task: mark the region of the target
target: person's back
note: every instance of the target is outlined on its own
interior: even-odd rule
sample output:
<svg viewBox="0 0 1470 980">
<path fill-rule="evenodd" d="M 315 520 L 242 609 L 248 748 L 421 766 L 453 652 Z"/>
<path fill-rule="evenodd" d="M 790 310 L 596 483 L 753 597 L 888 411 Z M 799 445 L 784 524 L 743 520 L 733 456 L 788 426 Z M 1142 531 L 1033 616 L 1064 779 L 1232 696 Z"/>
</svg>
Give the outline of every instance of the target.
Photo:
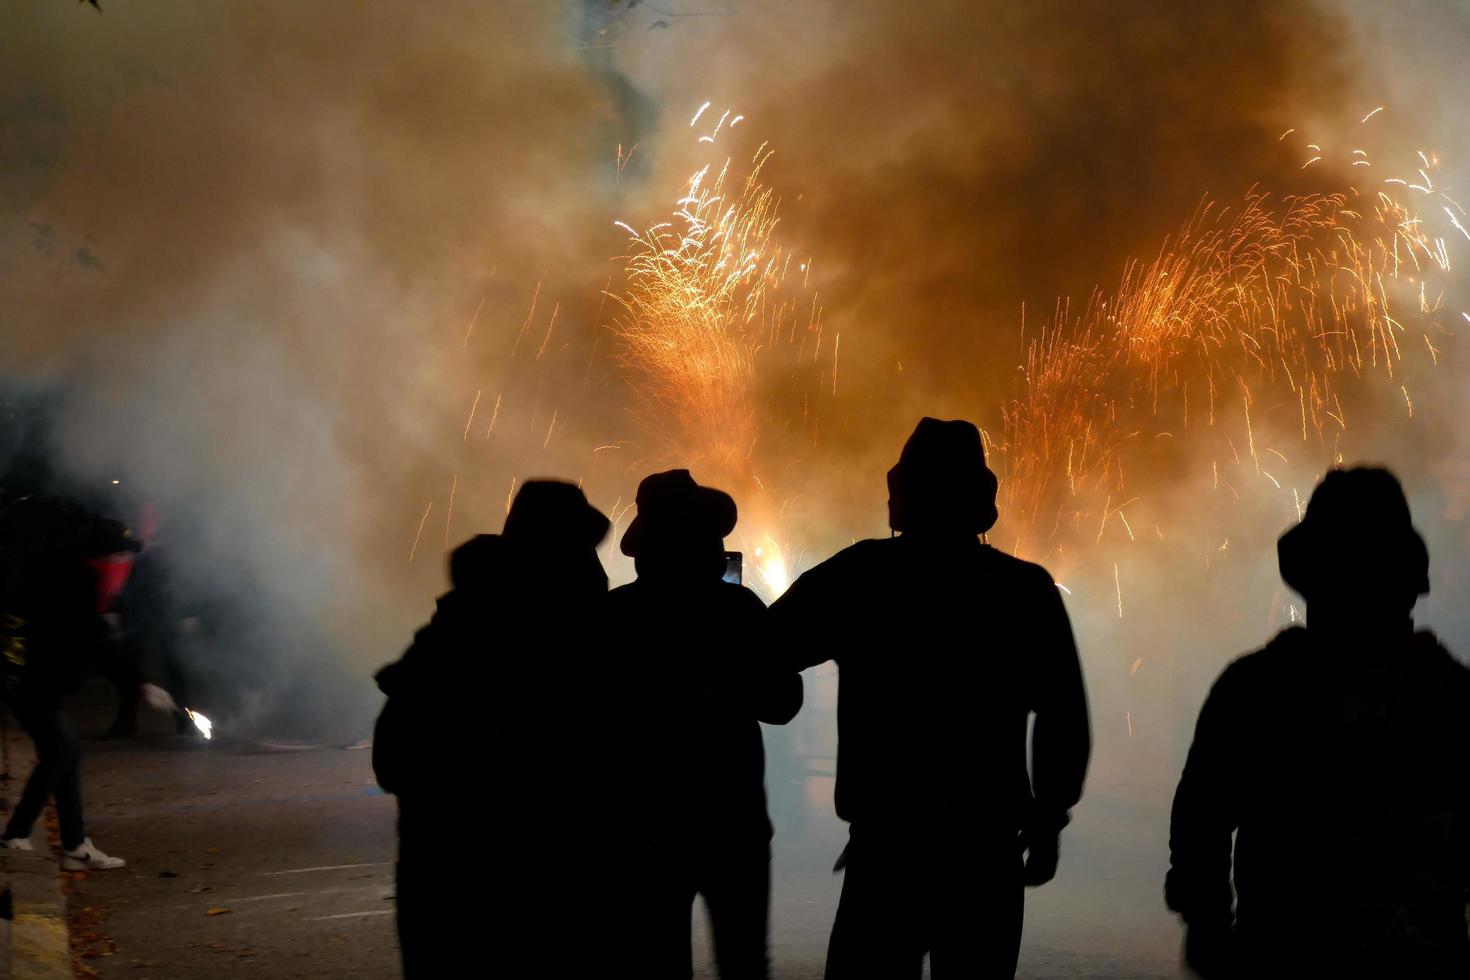
<svg viewBox="0 0 1470 980">
<path fill-rule="evenodd" d="M 763 745 L 758 719 L 764 716 L 787 720 L 770 703 L 789 691 L 772 693 L 773 677 L 760 663 L 765 606 L 751 590 L 718 579 L 669 584 L 641 579 L 609 592 L 605 620 L 613 630 L 636 630 L 604 667 L 615 707 L 609 736 L 629 750 L 614 768 L 615 778 L 641 800 L 633 819 L 645 839 L 678 839 L 692 846 L 727 843 L 731 836 L 764 845 L 771 833 L 766 812 Z"/>
<path fill-rule="evenodd" d="M 1070 625 L 1054 582 L 1044 569 L 1002 554 L 977 540 L 995 522 L 995 478 L 986 467 L 978 432 L 971 424 L 924 419 L 890 474 L 890 522 L 900 537 L 857 543 L 802 576 L 772 608 L 770 631 L 794 649 L 793 658 L 803 668 L 832 658 L 839 665 L 837 811 L 851 826 L 844 887 L 828 958 L 828 978 L 912 974 L 928 951 L 934 976 L 1007 975 L 1014 970 L 1020 934 L 1023 882 L 1040 885 L 1056 871 L 1057 837 L 1081 791 L 1090 745 L 1085 697 Z M 1030 777 L 1027 762 L 1027 724 L 1035 714 Z M 1024 873 L 1020 864 L 1023 845 L 1031 851 Z"/>
<path fill-rule="evenodd" d="M 1028 715 L 1058 695 L 1076 697 L 1081 687 L 1066 690 L 1068 676 L 1077 677 L 1075 656 L 1067 663 L 1072 641 L 1056 589 L 1046 570 L 999 552 L 971 537 L 937 541 L 908 536 L 857 543 L 802 577 L 776 609 L 774 628 L 781 631 L 785 613 L 806 603 L 826 609 L 818 654 L 829 653 L 840 669 L 837 814 L 846 821 L 915 832 L 966 833 L 982 828 L 1018 831 L 1030 814 L 1032 794 L 1027 769 L 1026 740 Z M 1087 758 L 1082 747 L 1068 764 L 1078 770 Z M 1085 712 L 1074 710 L 1067 720 L 1085 726 Z"/>
<path fill-rule="evenodd" d="M 606 592 L 606 577 L 594 550 L 609 526 L 575 486 L 552 481 L 528 481 L 516 498 L 501 535 L 480 535 L 456 551 L 451 562 L 452 591 L 438 601 L 437 611 L 402 658 L 377 672 L 379 687 L 388 697 L 374 735 L 374 769 L 382 786 L 399 797 L 398 924 L 406 977 L 448 976 L 471 957 L 504 976 L 536 975 L 555 963 L 558 891 L 573 869 L 574 798 L 564 770 L 579 742 L 581 711 L 556 705 L 558 695 L 578 704 L 579 667 L 592 621 Z M 488 884 L 474 874 L 487 867 L 494 875 Z"/>
<path fill-rule="evenodd" d="M 1470 782 L 1465 749 L 1470 743 L 1470 671 L 1453 659 L 1429 632 L 1414 632 L 1407 614 L 1420 587 L 1427 590 L 1427 556 L 1413 531 L 1397 484 L 1381 470 L 1332 473 L 1315 495 L 1303 522 L 1283 539 L 1282 568 L 1286 581 L 1308 598 L 1308 627 L 1286 629 L 1262 650 L 1236 660 L 1219 677 L 1205 704 L 1174 803 L 1167 900 L 1189 925 L 1187 955 L 1202 975 L 1378 977 L 1463 977 L 1470 968 L 1464 913 L 1470 876 Z M 1382 518 L 1374 499 L 1398 494 L 1402 524 L 1389 517 L 1355 542 L 1350 530 Z M 1353 527 L 1333 524 L 1334 510 L 1349 501 Z M 1321 549 L 1321 538 L 1341 536 L 1348 550 Z M 1232 831 L 1235 910 L 1231 910 Z"/>
<path fill-rule="evenodd" d="M 1211 696 L 1215 724 L 1232 735 L 1218 750 L 1234 758 L 1224 782 L 1206 799 L 1231 811 L 1238 828 L 1235 847 L 1236 930 L 1256 958 L 1365 976 L 1438 976 L 1439 972 L 1403 972 L 1403 963 L 1465 962 L 1466 846 L 1470 839 L 1470 779 L 1465 778 L 1470 732 L 1470 671 L 1452 659 L 1428 632 L 1349 660 L 1347 651 L 1315 641 L 1307 629 L 1295 628 L 1282 633 L 1266 649 L 1238 660 L 1223 674 Z"/>
<path fill-rule="evenodd" d="M 725 537 L 733 531 L 737 515 L 732 497 L 696 483 L 685 469 L 648 476 L 639 486 L 636 516 L 620 544 L 634 560 L 639 579 L 608 594 L 604 623 L 614 640 L 595 671 L 603 698 L 601 769 L 611 831 L 609 877 L 620 884 L 619 916 L 608 931 L 617 952 L 613 970 L 643 977 L 685 980 L 691 973 L 691 907 L 697 895 L 705 898 L 720 976 L 725 980 L 762 980 L 767 974 L 770 827 L 764 788 L 764 755 L 759 722 L 786 723 L 801 705 L 800 676 L 763 642 L 765 605 L 751 590 L 722 581 Z"/>
</svg>

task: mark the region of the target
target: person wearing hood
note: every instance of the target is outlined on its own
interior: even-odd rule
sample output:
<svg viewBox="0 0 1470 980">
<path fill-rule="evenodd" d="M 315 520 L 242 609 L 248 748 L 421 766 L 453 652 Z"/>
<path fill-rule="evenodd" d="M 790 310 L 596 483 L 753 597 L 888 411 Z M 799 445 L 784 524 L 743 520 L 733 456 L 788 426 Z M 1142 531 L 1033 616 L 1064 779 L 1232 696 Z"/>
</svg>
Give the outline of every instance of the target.
<svg viewBox="0 0 1470 980">
<path fill-rule="evenodd" d="M 696 895 L 705 900 L 721 980 L 763 980 L 768 974 L 767 949 L 771 824 L 767 814 L 761 722 L 784 725 L 799 710 L 803 692 L 798 672 L 781 664 L 768 641 L 764 603 L 749 588 L 723 580 L 726 562 L 724 540 L 735 528 L 738 509 L 729 494 L 697 484 L 686 469 L 650 475 L 638 486 L 635 517 L 621 541 L 621 551 L 634 559 L 638 579 L 608 594 L 605 624 L 617 643 L 617 656 L 602 663 L 606 727 L 620 734 L 604 758 L 608 798 L 631 801 L 615 818 L 614 849 L 628 859 L 608 877 L 624 884 L 626 921 L 613 930 L 623 970 L 651 980 L 686 980 L 691 974 L 691 911 Z"/>
<path fill-rule="evenodd" d="M 139 692 L 149 705 L 160 711 L 178 711 L 171 694 L 146 681 L 129 660 L 118 657 L 104 618 L 125 586 L 138 545 L 121 522 L 106 520 L 89 524 L 75 543 L 58 543 L 28 569 L 20 594 L 7 597 L 7 607 L 0 619 L 0 645 L 3 649 L 3 679 L 0 696 L 34 742 L 37 760 L 0 839 L 0 849 L 31 851 L 34 826 L 48 799 L 54 798 L 62 847 L 60 862 L 64 870 L 110 870 L 126 866 L 123 859 L 105 854 L 85 835 L 81 792 L 80 745 L 63 701 L 80 686 L 90 666 L 120 677 L 129 690 Z"/>
<path fill-rule="evenodd" d="M 381 787 L 398 797 L 397 916 L 404 975 L 409 979 L 456 975 L 471 961 L 497 976 L 558 975 L 567 962 L 551 968 L 563 898 L 555 892 L 570 873 L 577 805 L 560 770 L 580 747 L 582 707 L 575 695 L 578 672 L 566 667 L 583 661 L 594 616 L 607 591 L 607 578 L 595 549 L 609 531 L 609 521 L 570 483 L 530 479 L 514 499 L 501 534 L 477 536 L 455 550 L 450 561 L 451 591 L 438 600 L 436 612 L 401 659 L 379 670 L 376 683 L 388 699 L 376 723 L 372 764 Z M 562 693 L 565 711 L 550 699 Z"/>
<path fill-rule="evenodd" d="M 1470 673 L 1427 631 L 1415 631 L 1411 609 L 1429 589 L 1429 557 L 1397 478 L 1381 468 L 1331 470 L 1314 491 L 1302 520 L 1277 543 L 1281 577 L 1306 600 L 1305 624 L 1280 632 L 1264 649 L 1237 659 L 1218 678 L 1205 701 L 1173 804 L 1166 902 L 1186 923 L 1185 961 L 1202 978 L 1464 978 L 1470 971 L 1465 912 L 1470 890 L 1470 788 L 1465 753 L 1470 741 Z"/>
<path fill-rule="evenodd" d="M 839 669 L 836 811 L 850 826 L 850 841 L 837 866 L 846 872 L 828 951 L 827 978 L 919 977 L 926 952 L 933 977 L 1011 977 L 1017 965 L 1026 885 L 1042 885 L 1057 872 L 1060 833 L 1080 796 L 1091 747 L 1086 697 L 1070 623 L 1054 581 L 1045 569 L 999 552 L 979 540 L 996 522 L 997 479 L 986 465 L 979 430 L 970 422 L 922 419 L 888 475 L 890 539 L 860 541 L 803 574 L 771 608 L 769 633 L 791 647 L 793 664 L 803 669 L 833 659 Z M 1026 730 L 1033 715 L 1029 777 Z"/>
</svg>

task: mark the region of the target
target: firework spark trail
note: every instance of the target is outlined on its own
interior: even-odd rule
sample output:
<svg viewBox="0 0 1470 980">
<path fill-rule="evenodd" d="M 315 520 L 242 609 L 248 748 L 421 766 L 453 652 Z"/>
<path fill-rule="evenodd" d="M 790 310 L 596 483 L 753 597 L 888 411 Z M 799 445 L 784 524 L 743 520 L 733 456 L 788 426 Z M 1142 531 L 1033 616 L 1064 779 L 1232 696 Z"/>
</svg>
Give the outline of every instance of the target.
<svg viewBox="0 0 1470 980">
<path fill-rule="evenodd" d="M 485 434 L 485 440 L 489 439 L 495 428 L 499 416 L 503 393 L 497 395 L 489 426 Z"/>
<path fill-rule="evenodd" d="M 420 521 L 413 541 L 408 559 L 410 565 L 414 559 L 418 544 L 422 534 L 423 529 L 432 508 L 432 501 L 430 501 Z"/>
<path fill-rule="evenodd" d="M 706 165 L 692 176 L 675 212 L 675 221 L 656 224 L 631 241 L 626 259 L 624 289 L 613 297 L 619 309 L 612 326 L 621 343 L 619 362 L 637 384 L 639 420 L 668 447 L 691 461 L 739 470 L 758 441 L 758 414 L 753 391 L 759 357 L 788 342 L 796 331 L 796 301 L 780 296 L 790 259 L 773 237 L 778 224 L 778 203 L 771 189 L 760 182 L 760 171 L 771 153 L 763 147 L 754 155 L 750 172 L 743 179 L 733 176 L 728 158 L 717 171 Z M 815 311 L 803 330 L 821 334 Z"/>
<path fill-rule="evenodd" d="M 445 549 L 448 550 L 453 516 L 454 501 L 457 488 L 457 472 L 453 478 L 449 494 L 445 525 L 444 538 Z"/>
<path fill-rule="evenodd" d="M 483 295 L 470 321 L 462 344 L 462 348 L 467 348 L 470 339 L 484 305 L 486 297 Z"/>
<path fill-rule="evenodd" d="M 462 441 L 467 441 L 468 434 L 471 427 L 480 398 L 482 393 L 482 389 L 477 389 L 462 435 Z"/>
<path fill-rule="evenodd" d="M 755 573 L 771 594 L 780 594 L 788 581 L 785 558 L 770 529 L 775 517 L 772 499 L 752 468 L 761 437 L 761 416 L 756 389 L 758 374 L 769 375 L 774 358 L 794 376 L 823 378 L 820 308 L 814 293 L 809 301 L 785 290 L 787 271 L 796 264 L 802 273 L 800 291 L 806 291 L 808 262 L 798 262 L 776 241 L 779 203 L 772 190 L 761 182 L 761 170 L 772 153 L 762 143 L 743 178 L 734 174 L 730 158 L 717 167 L 708 164 L 694 173 L 676 204 L 673 220 L 652 225 L 640 235 L 623 222 L 614 223 L 633 234 L 624 259 L 624 287 L 615 295 L 613 330 L 620 343 L 617 359 L 637 391 L 636 417 L 659 445 L 660 455 L 680 458 L 686 466 L 701 467 L 729 486 L 756 527 Z M 836 397 L 838 345 L 834 340 L 830 357 L 830 392 Z M 815 434 L 815 414 L 802 421 Z M 735 115 L 730 129 L 744 117 Z"/>
<path fill-rule="evenodd" d="M 1165 243 L 1151 263 L 1129 263 L 1114 294 L 1097 293 L 1079 316 L 1063 303 L 1024 352 L 1021 393 L 1002 409 L 1003 513 L 1019 547 L 1034 553 L 1057 534 L 1067 516 L 1085 511 L 1082 495 L 1119 496 L 1123 490 L 1121 454 L 1146 417 L 1167 418 L 1184 430 L 1197 423 L 1188 412 L 1191 389 L 1208 393 L 1207 427 L 1215 427 L 1220 392 L 1240 390 L 1251 466 L 1260 471 L 1250 407 L 1262 390 L 1281 394 L 1300 414 L 1302 439 L 1345 429 L 1341 385 L 1376 374 L 1394 381 L 1413 412 L 1407 388 L 1400 385 L 1401 339 L 1410 329 L 1389 295 L 1416 281 L 1414 302 L 1423 314 L 1433 314 L 1423 278 L 1450 271 L 1443 237 L 1435 237 L 1407 204 L 1384 190 L 1291 196 L 1276 204 L 1254 188 L 1236 209 L 1206 201 L 1180 233 Z M 1419 193 L 1435 196 L 1426 174 Z M 1426 331 L 1424 343 L 1433 357 L 1436 351 Z M 1439 329 L 1431 315 L 1421 329 Z"/>
</svg>

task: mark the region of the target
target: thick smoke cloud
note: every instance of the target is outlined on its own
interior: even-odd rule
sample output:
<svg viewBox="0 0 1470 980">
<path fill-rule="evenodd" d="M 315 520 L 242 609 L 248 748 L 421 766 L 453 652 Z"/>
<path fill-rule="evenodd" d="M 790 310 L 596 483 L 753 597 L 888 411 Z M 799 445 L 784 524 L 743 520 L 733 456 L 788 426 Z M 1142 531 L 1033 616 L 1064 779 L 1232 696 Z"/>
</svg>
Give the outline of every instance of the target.
<svg viewBox="0 0 1470 980">
<path fill-rule="evenodd" d="M 781 450 L 773 483 L 793 549 L 817 558 L 854 537 L 883 533 L 882 475 L 918 413 L 973 417 L 993 431 L 1001 399 L 1014 390 L 1024 304 L 1028 328 L 1116 279 L 1126 258 L 1149 257 L 1208 193 L 1227 200 L 1298 173 L 1302 147 L 1276 140 L 1285 129 L 1354 121 L 1382 79 L 1362 75 L 1365 22 L 1356 9 L 1309 2 L 1097 3 L 759 3 L 659 6 L 625 2 L 362 4 L 343 9 L 282 3 L 116 3 L 100 14 L 62 1 L 13 9 L 0 45 L 0 335 L 6 375 L 64 388 L 59 448 L 75 481 L 130 486 L 187 534 L 193 571 L 227 589 L 246 579 L 288 662 L 348 661 L 355 672 L 394 655 L 439 582 L 443 547 L 497 524 L 513 478 L 554 474 L 582 480 L 600 507 L 626 506 L 638 478 L 661 454 L 625 416 L 631 396 L 612 363 L 604 284 L 616 289 L 617 217 L 641 225 L 665 217 L 686 175 L 707 160 L 687 121 L 705 99 L 747 116 L 727 150 L 740 161 L 765 139 L 776 152 L 764 175 L 782 197 L 781 240 L 793 254 L 811 255 L 827 336 L 843 335 L 840 391 L 811 407 L 776 386 L 766 413 L 778 429 L 808 408 L 822 416 L 819 439 L 770 433 Z"/>
<path fill-rule="evenodd" d="M 459 429 L 441 416 L 467 410 L 478 350 L 459 341 L 481 298 L 480 341 L 519 325 L 537 278 L 552 262 L 563 281 L 599 282 L 600 258 L 587 270 L 589 216 L 603 211 L 589 161 L 614 139 L 608 99 L 544 9 L 524 4 L 369 5 L 332 10 L 289 4 L 117 4 L 100 15 L 68 4 L 28 4 L 9 11 L 0 48 L 0 120 L 6 164 L 0 182 L 0 339 L 7 376 L 48 380 L 66 391 L 55 427 L 66 469 L 82 487 L 120 485 L 156 503 L 187 568 L 219 589 L 252 594 L 254 614 L 273 626 L 269 643 L 286 663 L 352 656 L 360 668 L 393 655 L 432 588 L 402 589 L 410 536 L 423 501 L 449 484 L 425 466 L 460 447 Z M 442 539 L 417 566 L 422 581 L 438 577 Z M 517 441 L 502 433 L 494 457 L 516 455 Z M 517 457 L 516 472 L 539 463 Z"/>
<path fill-rule="evenodd" d="M 839 523 L 873 534 L 883 528 L 881 507 L 873 506 L 882 474 L 917 412 L 972 417 L 995 429 L 1000 399 L 1014 389 L 1023 303 L 1033 332 L 1062 297 L 1080 305 L 1094 288 L 1114 284 L 1125 258 L 1150 257 L 1208 193 L 1232 201 L 1258 180 L 1275 180 L 1299 167 L 1301 149 L 1277 142 L 1278 134 L 1306 118 L 1357 109 L 1341 18 L 1312 3 L 1097 4 L 1050 2 L 1037 4 L 822 4 L 735 6 L 716 15 L 668 17 L 650 11 L 625 31 L 621 63 L 640 85 L 664 94 L 664 128 L 677 133 L 689 108 L 708 98 L 742 111 L 777 152 L 767 172 L 785 196 L 785 242 L 813 252 L 827 331 L 843 333 L 845 400 L 830 407 L 822 449 L 848 470 L 859 460 L 865 479 L 843 503 Z"/>
</svg>

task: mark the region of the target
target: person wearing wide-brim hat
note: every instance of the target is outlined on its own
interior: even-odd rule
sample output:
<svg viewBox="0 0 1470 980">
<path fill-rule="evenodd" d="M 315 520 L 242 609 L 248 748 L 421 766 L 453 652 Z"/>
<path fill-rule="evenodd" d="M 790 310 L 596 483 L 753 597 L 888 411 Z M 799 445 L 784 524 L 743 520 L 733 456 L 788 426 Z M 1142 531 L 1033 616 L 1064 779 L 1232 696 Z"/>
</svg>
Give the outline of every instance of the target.
<svg viewBox="0 0 1470 980">
<path fill-rule="evenodd" d="M 1397 479 L 1383 468 L 1356 468 L 1330 471 L 1316 489 L 1301 520 L 1278 541 L 1279 568 L 1286 584 L 1306 600 L 1305 625 L 1286 628 L 1262 650 L 1237 659 L 1218 678 L 1205 702 L 1174 802 L 1166 899 L 1186 924 L 1185 959 L 1201 976 L 1395 978 L 1464 977 L 1470 970 L 1470 945 L 1463 920 L 1470 874 L 1470 674 L 1426 631 L 1415 632 L 1411 613 L 1419 597 L 1429 591 L 1429 555 Z"/>
<path fill-rule="evenodd" d="M 596 550 L 609 531 L 609 522 L 572 483 L 529 479 L 517 491 L 500 534 L 479 534 L 455 549 L 449 559 L 451 588 L 405 654 L 374 676 L 388 700 L 375 726 L 372 765 L 381 786 L 398 797 L 397 919 L 404 976 L 409 980 L 455 975 L 471 961 L 493 976 L 588 975 L 573 954 L 586 947 L 564 943 L 569 908 L 585 905 L 563 893 L 574 875 L 587 873 L 571 860 L 589 830 L 580 819 L 585 797 L 578 779 L 588 753 L 582 664 L 593 644 L 608 583 Z"/>
<path fill-rule="evenodd" d="M 737 523 L 737 506 L 727 493 L 697 484 L 687 469 L 650 475 L 638 486 L 636 515 L 619 545 L 634 561 L 638 579 L 609 593 L 604 621 L 617 653 L 603 662 L 608 726 L 619 735 L 605 754 L 606 795 L 623 803 L 614 819 L 615 851 L 629 859 L 611 878 L 628 884 L 617 905 L 626 914 L 614 929 L 621 963 L 641 978 L 687 978 L 690 974 L 690 909 L 697 894 L 705 897 L 718 967 L 722 980 L 762 979 L 767 975 L 770 824 L 763 785 L 764 756 L 759 723 L 785 724 L 799 709 L 802 693 L 798 672 L 781 666 L 766 638 L 764 604 L 751 590 L 724 580 L 725 540 Z"/>
<path fill-rule="evenodd" d="M 981 433 L 972 422 L 923 418 L 887 475 L 890 537 L 858 542 L 802 575 L 771 609 L 771 635 L 790 648 L 792 664 L 804 668 L 834 659 L 839 669 L 836 810 L 850 826 L 850 843 L 837 863 L 846 873 L 826 961 L 828 979 L 917 976 L 928 952 L 934 977 L 1012 976 L 1020 945 L 1025 886 L 1048 882 L 1057 869 L 1059 835 L 1080 795 L 1091 747 L 1086 698 L 1068 617 L 1050 573 L 990 547 L 979 539 L 997 523 L 997 479 L 986 463 Z M 1034 720 L 1028 780 L 1027 727 Z"/>
<path fill-rule="evenodd" d="M 640 483 L 635 501 L 637 512 L 620 542 L 620 550 L 640 565 L 658 567 L 671 561 L 680 563 L 678 578 L 687 581 L 683 563 L 693 555 L 707 566 L 723 568 L 724 556 L 723 540 L 733 531 L 737 522 L 737 507 L 732 497 L 723 491 L 697 484 L 688 470 L 677 469 L 648 476 Z"/>
</svg>

